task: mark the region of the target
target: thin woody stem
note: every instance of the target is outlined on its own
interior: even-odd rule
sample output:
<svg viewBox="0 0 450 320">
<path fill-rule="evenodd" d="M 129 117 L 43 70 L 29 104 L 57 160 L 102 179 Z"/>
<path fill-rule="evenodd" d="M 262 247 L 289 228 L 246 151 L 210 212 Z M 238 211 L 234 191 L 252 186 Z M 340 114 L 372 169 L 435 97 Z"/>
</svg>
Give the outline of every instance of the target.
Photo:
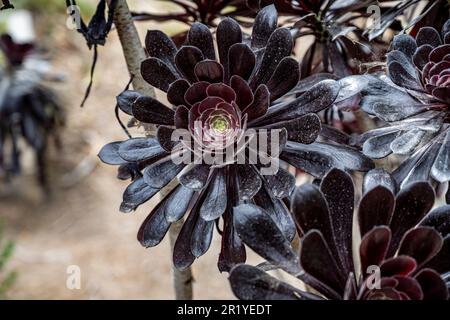
<svg viewBox="0 0 450 320">
<path fill-rule="evenodd" d="M 114 23 L 117 30 L 126 62 L 128 70 L 132 78 L 132 84 L 134 89 L 140 93 L 149 96 L 155 97 L 155 89 L 145 81 L 142 76 L 140 70 L 141 62 L 146 58 L 146 54 L 141 42 L 126 0 L 117 0 L 117 4 L 114 19 Z M 175 295 L 176 300 L 188 300 L 192 299 L 192 275 L 190 267 L 181 272 L 173 266 L 173 276 Z M 183 218 L 179 222 L 173 223 L 169 231 L 172 253 L 175 241 L 180 231 L 183 224 Z M 165 197 L 161 192 L 160 197 Z M 108 0 L 108 4 L 111 2 Z"/>
</svg>

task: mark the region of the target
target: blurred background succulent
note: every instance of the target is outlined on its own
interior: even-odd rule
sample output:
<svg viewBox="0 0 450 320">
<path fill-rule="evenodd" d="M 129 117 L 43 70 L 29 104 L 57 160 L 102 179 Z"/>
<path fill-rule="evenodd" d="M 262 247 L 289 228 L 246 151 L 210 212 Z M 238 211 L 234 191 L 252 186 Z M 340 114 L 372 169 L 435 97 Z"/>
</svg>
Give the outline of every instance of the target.
<svg viewBox="0 0 450 320">
<path fill-rule="evenodd" d="M 427 182 L 418 182 L 410 184 L 395 195 L 395 183 L 388 173 L 380 169 L 371 170 L 365 177 L 363 195 L 355 211 L 355 188 L 351 177 L 343 171 L 332 169 L 319 184 L 306 184 L 298 187 L 293 196 L 291 209 L 300 235 L 300 253 L 296 252 L 266 211 L 251 204 L 242 204 L 234 209 L 234 221 L 237 233 L 246 244 L 270 263 L 257 267 L 239 265 L 232 269 L 230 276 L 231 287 L 237 297 L 243 299 L 390 299 L 395 300 L 448 299 L 450 283 L 449 263 L 450 255 L 450 235 L 448 227 L 450 220 L 450 205 L 432 209 L 435 198 L 434 191 Z M 301 280 L 314 290 L 308 292 L 298 289 L 271 276 L 263 270 L 279 268 Z M 359 228 L 359 234 L 352 233 L 355 213 Z M 359 255 L 353 253 L 354 248 L 359 248 Z M 373 278 L 376 269 L 378 279 Z"/>
<path fill-rule="evenodd" d="M 43 187 L 47 187 L 47 177 L 45 160 L 48 141 L 50 136 L 58 139 L 57 134 L 58 128 L 64 123 L 64 118 L 60 104 L 55 94 L 46 84 L 46 80 L 53 80 L 48 73 L 48 62 L 35 54 L 35 44 L 33 40 L 22 38 L 18 44 L 11 35 L 3 34 L 0 38 L 0 48 L 5 58 L 1 76 L 0 105 L 0 169 L 5 177 L 21 173 L 21 169 L 19 140 L 23 139 L 34 150 L 39 182 Z M 17 13 L 18 17 L 13 23 L 21 23 L 23 29 L 28 25 L 29 17 L 25 12 Z M 13 25 L 10 30 L 15 30 Z"/>
</svg>

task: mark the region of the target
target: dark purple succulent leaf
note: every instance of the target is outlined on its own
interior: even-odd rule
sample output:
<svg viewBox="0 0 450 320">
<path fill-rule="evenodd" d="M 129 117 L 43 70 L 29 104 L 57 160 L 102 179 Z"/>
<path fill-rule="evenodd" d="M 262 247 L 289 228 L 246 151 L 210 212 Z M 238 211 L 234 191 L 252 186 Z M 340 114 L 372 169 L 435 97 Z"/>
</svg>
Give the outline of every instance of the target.
<svg viewBox="0 0 450 320">
<path fill-rule="evenodd" d="M 397 287 L 396 285 L 396 290 L 402 293 L 404 293 L 412 300 L 422 300 L 423 298 L 423 294 L 422 290 L 418 281 L 413 278 L 402 276 L 396 276 L 395 278 L 398 282 Z"/>
<path fill-rule="evenodd" d="M 143 173 L 144 181 L 150 186 L 154 188 L 162 188 L 175 178 L 180 171 L 184 168 L 185 164 L 181 163 L 180 164 L 174 163 L 170 156 L 146 167 Z"/>
<path fill-rule="evenodd" d="M 382 288 L 384 289 L 379 289 L 373 290 L 369 292 L 365 299 L 368 300 L 402 300 L 402 297 L 398 291 L 392 288 Z"/>
<path fill-rule="evenodd" d="M 368 86 L 372 76 L 366 75 L 351 75 L 338 80 L 339 84 L 340 84 L 341 88 L 335 102 L 337 103 L 341 102 L 346 101 L 351 98 L 358 94 Z"/>
<path fill-rule="evenodd" d="M 442 183 L 450 180 L 450 156 L 449 158 L 450 150 L 450 129 L 446 134 L 433 165 L 431 169 L 431 173 L 434 179 Z"/>
<path fill-rule="evenodd" d="M 98 155 L 101 161 L 107 164 L 114 165 L 120 165 L 127 164 L 128 162 L 120 156 L 118 151 L 120 146 L 123 142 L 122 141 L 118 141 L 116 142 L 112 142 L 103 146 Z"/>
<path fill-rule="evenodd" d="M 159 192 L 160 188 L 154 188 L 145 183 L 144 178 L 139 178 L 132 182 L 126 189 L 123 194 L 123 200 L 120 207 L 120 212 L 128 213 L 134 210 L 141 204 L 147 201 L 157 193 Z"/>
<path fill-rule="evenodd" d="M 262 84 L 257 88 L 254 94 L 254 99 L 252 103 L 245 109 L 244 109 L 243 113 L 248 115 L 248 121 L 264 116 L 267 112 L 270 102 L 270 93 L 266 85 Z"/>
<path fill-rule="evenodd" d="M 333 126 L 325 124 L 321 124 L 320 136 L 327 140 L 336 142 L 338 144 L 342 144 L 349 145 L 350 141 L 350 135 L 338 129 L 333 127 Z"/>
<path fill-rule="evenodd" d="M 175 60 L 177 68 L 189 82 L 193 83 L 197 81 L 194 71 L 195 66 L 201 61 L 205 60 L 204 56 L 199 48 L 192 46 L 182 46 L 175 56 Z"/>
<path fill-rule="evenodd" d="M 236 297 L 242 300 L 314 300 L 320 300 L 321 298 L 311 293 L 307 293 L 297 289 L 294 287 L 271 276 L 258 268 L 248 265 L 241 264 L 236 266 L 231 270 L 229 279 L 232 290 Z"/>
<path fill-rule="evenodd" d="M 197 191 L 202 189 L 206 186 L 208 182 L 208 178 L 210 175 L 210 165 L 202 164 L 192 164 L 185 167 L 178 177 L 179 182 L 186 187 Z"/>
<path fill-rule="evenodd" d="M 258 69 L 257 69 L 250 82 L 250 87 L 253 89 L 257 88 L 260 84 L 266 84 L 270 79 L 272 75 L 283 58 L 290 56 L 293 46 L 293 41 L 290 32 L 287 28 L 279 28 L 273 32 L 270 37 L 261 62 Z"/>
<path fill-rule="evenodd" d="M 188 33 L 188 43 L 193 46 L 199 48 L 203 55 L 206 59 L 215 60 L 215 53 L 213 37 L 208 27 L 201 23 L 195 22 L 191 27 Z"/>
<path fill-rule="evenodd" d="M 339 267 L 338 263 L 334 258 L 321 232 L 314 229 L 307 232 L 306 234 L 302 239 L 302 245 L 300 255 L 301 265 L 306 273 L 318 280 L 336 292 L 344 292 L 347 278 L 347 273 Z"/>
<path fill-rule="evenodd" d="M 177 80 L 178 76 L 166 63 L 159 59 L 155 58 L 148 58 L 142 62 L 141 67 L 141 73 L 145 81 L 151 85 L 167 93 L 169 87 L 171 83 Z"/>
<path fill-rule="evenodd" d="M 434 97 L 443 102 L 447 104 L 449 104 L 450 102 L 450 88 L 448 87 L 440 87 L 433 89 L 432 94 Z M 444 67 L 450 68 L 450 63 L 445 63 Z"/>
<path fill-rule="evenodd" d="M 132 115 L 132 107 L 137 98 L 141 97 L 142 95 L 135 91 L 131 90 L 126 90 L 117 96 L 116 100 L 119 107 L 123 112 L 129 115 Z"/>
<path fill-rule="evenodd" d="M 133 115 L 136 119 L 145 123 L 155 124 L 162 125 L 174 125 L 174 111 L 163 104 L 154 98 L 147 96 L 142 96 L 137 99 L 134 103 L 132 107 L 132 111 Z"/>
<path fill-rule="evenodd" d="M 415 40 L 412 36 L 405 34 L 401 34 L 396 36 L 395 36 L 392 43 L 392 48 L 393 50 L 397 50 L 403 52 L 407 57 L 411 58 L 415 52 L 417 48 L 417 45 Z"/>
<path fill-rule="evenodd" d="M 257 15 L 254 22 L 252 34 L 252 39 L 251 44 L 252 48 L 262 48 L 266 46 L 268 42 L 270 37 L 273 33 L 277 27 L 278 15 L 277 11 L 274 5 L 270 5 L 261 9 Z"/>
<path fill-rule="evenodd" d="M 236 174 L 238 189 L 238 195 L 240 200 L 244 201 L 252 199 L 257 193 L 260 189 L 262 185 L 262 181 L 259 175 L 256 170 L 258 170 L 252 165 L 246 165 L 236 164 Z"/>
<path fill-rule="evenodd" d="M 183 106 L 178 106 L 175 111 L 174 122 L 176 128 L 178 129 L 182 128 L 187 129 L 189 125 L 189 110 L 187 107 Z"/>
<path fill-rule="evenodd" d="M 216 169 L 210 183 L 209 183 L 205 198 L 201 207 L 200 208 L 200 217 L 207 221 L 211 221 L 216 219 L 220 217 L 225 211 L 227 207 L 227 197 L 226 180 L 225 173 L 223 169 Z"/>
<path fill-rule="evenodd" d="M 380 267 L 381 277 L 401 276 L 407 276 L 413 273 L 416 269 L 417 265 L 415 261 L 412 257 L 402 255 L 398 256 L 384 260 Z"/>
<path fill-rule="evenodd" d="M 396 84 L 401 87 L 402 87 L 414 90 L 422 90 L 422 87 L 420 83 L 415 74 L 411 74 L 406 66 L 396 61 L 388 63 L 388 73 L 391 80 Z"/>
<path fill-rule="evenodd" d="M 354 186 L 351 177 L 346 173 L 338 169 L 331 169 L 326 175 L 321 182 L 320 189 L 324 195 L 327 202 L 334 236 L 336 241 L 336 245 L 341 262 L 344 268 L 344 271 L 347 275 L 353 268 L 352 245 L 352 231 L 354 203 Z"/>
<path fill-rule="evenodd" d="M 170 103 L 175 106 L 186 105 L 186 100 L 185 102 L 184 96 L 190 85 L 187 81 L 183 79 L 179 79 L 172 83 L 171 83 L 167 92 L 167 98 Z"/>
<path fill-rule="evenodd" d="M 120 146 L 117 151 L 121 158 L 127 161 L 132 162 L 136 162 L 150 159 L 154 158 L 157 159 L 162 156 L 166 154 L 166 152 L 161 146 L 156 139 L 152 138 L 133 138 L 123 142 Z"/>
<path fill-rule="evenodd" d="M 300 73 L 299 64 L 297 60 L 291 57 L 284 57 L 281 61 L 276 68 L 275 71 L 267 83 L 268 88 L 270 93 L 270 100 L 274 101 L 283 96 L 296 86 L 298 82 L 300 77 Z"/>
<path fill-rule="evenodd" d="M 218 263 L 218 267 L 221 272 L 229 272 L 236 265 L 240 263 L 244 263 L 246 260 L 246 252 L 245 247 L 242 241 L 237 234 L 234 225 L 232 216 L 232 212 L 234 204 L 230 204 L 231 200 L 224 214 L 224 224 L 222 236 L 222 240 L 221 251 L 219 257 Z"/>
<path fill-rule="evenodd" d="M 363 236 L 361 242 L 360 246 L 359 251 L 361 262 L 361 271 L 362 275 L 366 275 L 369 266 L 380 266 L 386 256 L 390 241 L 391 237 L 391 233 L 389 228 L 385 226 L 376 226 Z"/>
<path fill-rule="evenodd" d="M 211 97 L 218 97 L 222 99 L 226 102 L 231 103 L 236 100 L 236 93 L 232 88 L 227 85 L 223 83 L 215 83 L 208 86 L 206 91 L 208 96 Z"/>
<path fill-rule="evenodd" d="M 288 139 L 292 141 L 304 144 L 308 144 L 312 143 L 316 140 L 318 136 L 321 131 L 321 122 L 319 117 L 315 114 L 311 113 L 288 121 L 284 121 L 263 126 L 266 128 L 270 129 L 281 128 L 286 128 L 288 135 Z"/>
<path fill-rule="evenodd" d="M 329 73 L 315 73 L 305 78 L 301 79 L 295 87 L 291 92 L 296 94 L 303 93 L 309 90 L 315 85 L 324 80 L 336 80 L 339 78 L 334 75 Z M 353 95 L 357 93 L 352 94 Z"/>
<path fill-rule="evenodd" d="M 182 185 L 178 185 L 170 195 L 167 200 L 166 204 L 164 208 L 165 218 L 168 222 L 172 223 L 177 221 L 181 219 L 187 211 L 194 195 L 195 191 L 192 189 L 187 188 Z"/>
<path fill-rule="evenodd" d="M 450 44 L 444 44 L 433 49 L 430 53 L 429 58 L 431 62 L 433 62 L 437 63 L 441 62 L 446 55 L 450 52 Z"/>
<path fill-rule="evenodd" d="M 331 220 L 328 208 L 328 205 L 320 189 L 315 184 L 306 184 L 296 188 L 291 203 L 291 210 L 298 228 L 300 235 L 304 234 L 313 229 L 320 231 L 324 237 L 333 256 L 337 263 L 340 263 L 334 233 L 331 224 Z"/>
<path fill-rule="evenodd" d="M 421 45 L 413 56 L 413 61 L 416 66 L 420 69 L 422 70 L 429 61 L 429 55 L 433 48 L 431 45 L 423 45 L 422 47 Z"/>
<path fill-rule="evenodd" d="M 433 48 L 438 46 L 442 44 L 441 37 L 438 31 L 435 29 L 431 27 L 422 27 L 418 32 L 415 38 L 418 47 L 425 45 L 429 45 L 433 47 Z"/>
<path fill-rule="evenodd" d="M 223 82 L 224 77 L 224 73 L 223 66 L 217 62 L 212 60 L 205 60 L 198 63 L 197 64 L 194 69 L 194 72 L 198 80 L 199 81 L 203 81 L 211 83 L 219 83 Z"/>
<path fill-rule="evenodd" d="M 266 115 L 260 119 L 257 120 L 255 124 L 259 125 L 279 122 L 292 119 L 310 113 L 316 113 L 330 106 L 335 100 L 338 94 L 340 87 L 339 82 L 332 80 L 324 80 L 316 85 L 299 97 L 290 102 L 285 102 L 272 106 L 271 107 Z"/>
<path fill-rule="evenodd" d="M 228 72 L 229 70 L 229 50 L 232 45 L 242 42 L 242 32 L 239 24 L 234 20 L 230 18 L 224 18 L 219 24 L 217 28 L 217 39 L 218 49 L 220 61 L 224 68 L 225 74 L 225 80 L 228 84 L 229 76 Z"/>
<path fill-rule="evenodd" d="M 433 228 L 440 233 L 443 238 L 450 234 L 450 205 L 444 205 L 434 209 L 421 221 L 420 226 L 428 226 Z"/>
<path fill-rule="evenodd" d="M 161 31 L 157 30 L 149 30 L 146 35 L 145 42 L 146 50 L 150 57 L 158 58 L 162 61 L 171 69 L 174 74 L 177 74 L 177 70 L 175 64 L 175 57 L 177 50 L 175 43 L 166 34 Z"/>
<path fill-rule="evenodd" d="M 239 76 L 247 81 L 255 68 L 256 60 L 255 54 L 252 51 L 248 45 L 242 43 L 238 43 L 231 46 L 228 56 L 229 62 L 229 75 L 230 77 L 234 75 Z"/>
<path fill-rule="evenodd" d="M 269 214 L 259 207 L 251 204 L 242 204 L 234 208 L 233 213 L 234 222 L 237 233 L 243 242 L 268 261 L 277 265 L 284 270 L 294 275 L 300 274 L 301 270 L 299 262 L 299 258 L 293 250 L 289 242 Z"/>
<path fill-rule="evenodd" d="M 404 186 L 415 182 L 422 181 L 428 181 L 429 179 L 432 167 L 436 158 L 437 153 L 440 147 L 440 143 L 433 143 L 425 152 L 417 157 L 415 157 L 415 154 L 411 156 L 412 157 L 403 163 L 394 171 L 393 176 L 399 184 L 401 181 L 401 188 L 404 188 Z M 404 172 L 405 175 L 402 179 L 400 173 L 404 166 L 406 166 L 407 172 Z M 408 160 L 411 160 L 411 164 L 412 166 L 408 169 Z"/>
<path fill-rule="evenodd" d="M 403 238 L 400 244 L 398 254 L 401 255 L 406 255 L 411 257 L 415 259 L 417 264 L 417 268 L 419 268 L 434 257 L 441 249 L 443 241 L 442 238 L 437 231 L 430 227 L 418 227 L 407 232 Z"/>
<path fill-rule="evenodd" d="M 423 269 L 417 273 L 414 278 L 419 284 L 423 292 L 423 300 L 447 300 L 449 297 L 449 292 L 446 284 L 441 277 L 437 272 L 431 269 Z"/>
<path fill-rule="evenodd" d="M 392 153 L 391 144 L 399 134 L 399 130 L 391 129 L 386 133 L 372 137 L 368 139 L 363 143 L 362 148 L 363 154 L 373 159 L 378 159 L 383 158 L 387 156 Z"/>
<path fill-rule="evenodd" d="M 389 190 L 394 194 L 396 193 L 396 186 L 395 182 L 392 177 L 387 171 L 382 168 L 376 168 L 371 170 L 365 174 L 363 184 L 363 194 L 378 186 L 382 186 Z"/>
<path fill-rule="evenodd" d="M 230 83 L 230 87 L 235 91 L 236 95 L 236 104 L 239 106 L 240 110 L 244 110 L 253 100 L 253 94 L 250 88 L 247 83 L 244 79 L 237 75 L 235 75 L 231 77 Z"/>
<path fill-rule="evenodd" d="M 179 141 L 173 141 L 172 138 L 173 133 L 175 129 L 164 126 L 159 126 L 156 133 L 156 137 L 158 142 L 165 151 L 170 152 L 171 152 L 175 145 L 179 143 Z"/>
<path fill-rule="evenodd" d="M 207 90 L 210 85 L 211 84 L 205 81 L 200 81 L 202 82 L 197 82 L 192 85 L 186 92 L 184 98 L 187 103 L 191 105 L 195 105 L 194 104 L 203 100 L 207 97 Z"/>
<path fill-rule="evenodd" d="M 267 186 L 274 196 L 280 199 L 290 196 L 291 193 L 295 186 L 295 177 L 290 173 L 286 170 L 280 167 L 277 172 L 272 175 L 268 175 L 264 176 L 265 181 L 267 182 Z"/>
<path fill-rule="evenodd" d="M 442 274 L 447 273 L 447 275 L 450 270 L 450 235 L 446 235 L 444 239 L 443 245 L 439 253 L 430 261 L 425 265 L 425 267 L 433 269 L 438 272 Z"/>
<path fill-rule="evenodd" d="M 192 231 L 191 242 L 191 251 L 193 255 L 197 258 L 205 254 L 209 248 L 211 244 L 215 223 L 213 220 L 209 221 L 204 220 L 200 215 L 198 218 Z"/>
<path fill-rule="evenodd" d="M 356 298 L 357 294 L 356 282 L 354 273 L 352 272 L 350 272 L 347 279 L 345 289 L 344 288 L 343 300 L 351 300 Z"/>
<path fill-rule="evenodd" d="M 142 224 L 138 232 L 137 238 L 140 243 L 145 247 L 153 247 L 159 244 L 162 240 L 166 234 L 169 228 L 172 223 L 166 220 L 165 213 L 166 207 L 170 201 L 175 189 L 174 189 L 161 201 L 157 205 L 150 213 Z"/>
<path fill-rule="evenodd" d="M 323 177 L 330 169 L 335 168 L 343 170 L 347 170 L 368 171 L 374 167 L 374 165 L 372 161 L 354 149 L 340 145 L 335 145 L 318 142 L 306 145 L 293 142 L 288 142 L 285 148 L 279 157 L 297 168 L 303 170 L 317 178 Z"/>
<path fill-rule="evenodd" d="M 417 225 L 432 207 L 434 203 L 435 197 L 433 188 L 426 182 L 418 182 L 405 186 L 398 194 L 396 200 L 396 206 L 390 223 L 390 227 L 392 231 L 392 240 L 388 256 L 391 256 L 395 253 L 402 238 L 407 231 Z"/>
<path fill-rule="evenodd" d="M 283 201 L 275 197 L 265 182 L 259 192 L 255 195 L 253 199 L 256 205 L 264 209 L 264 213 L 268 213 L 277 226 L 282 232 L 288 241 L 292 241 L 296 234 L 296 228 L 291 214 L 289 210 Z"/>
<path fill-rule="evenodd" d="M 358 210 L 358 219 L 361 235 L 363 236 L 373 228 L 377 226 L 388 226 L 394 210 L 395 202 L 394 194 L 383 186 L 380 185 L 373 188 L 362 197 Z"/>
</svg>

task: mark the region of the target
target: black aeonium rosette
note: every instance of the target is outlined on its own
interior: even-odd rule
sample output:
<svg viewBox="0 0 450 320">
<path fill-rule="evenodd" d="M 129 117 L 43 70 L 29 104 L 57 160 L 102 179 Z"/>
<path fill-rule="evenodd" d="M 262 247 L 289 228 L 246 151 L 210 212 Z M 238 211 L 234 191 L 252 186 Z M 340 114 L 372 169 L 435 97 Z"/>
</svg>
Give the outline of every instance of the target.
<svg viewBox="0 0 450 320">
<path fill-rule="evenodd" d="M 378 169 L 369 172 L 365 178 L 363 196 L 355 210 L 354 186 L 351 177 L 343 171 L 332 169 L 322 180 L 320 186 L 309 184 L 299 186 L 295 192 L 292 201 L 292 211 L 301 237 L 299 255 L 291 246 L 289 242 L 264 210 L 250 204 L 242 204 L 234 209 L 234 223 L 238 234 L 245 243 L 269 262 L 256 267 L 241 264 L 233 268 L 230 275 L 231 288 L 239 299 L 352 299 L 429 300 L 448 299 L 450 282 L 450 205 L 432 209 L 435 198 L 434 191 L 427 182 L 415 182 L 402 189 L 398 194 L 394 194 L 395 183 L 385 171 Z M 314 293 L 306 292 L 273 277 L 264 272 L 273 268 L 280 268 L 296 277 L 314 289 Z M 354 211 L 358 222 L 360 236 L 353 233 Z M 353 253 L 358 243 L 359 255 Z"/>
<path fill-rule="evenodd" d="M 233 228 L 233 207 L 242 202 L 251 202 L 266 209 L 289 240 L 295 236 L 295 227 L 289 212 L 282 200 L 290 195 L 296 179 L 284 168 L 266 175 L 263 171 L 281 159 L 319 178 L 335 165 L 346 170 L 368 171 L 373 165 L 370 160 L 351 148 L 336 144 L 315 142 L 321 128 L 320 120 L 314 113 L 329 107 L 337 97 L 340 86 L 336 81 L 329 80 L 318 83 L 299 97 L 285 101 L 281 98 L 296 85 L 299 79 L 299 66 L 295 59 L 290 57 L 293 43 L 289 30 L 277 27 L 277 12 L 272 5 L 262 9 L 256 18 L 251 39 L 246 41 L 237 22 L 229 18 L 224 19 L 218 26 L 216 34 L 218 57 L 211 32 L 204 24 L 195 23 L 188 33 L 185 45 L 177 49 L 172 40 L 160 31 L 149 31 L 146 38 L 146 48 L 150 57 L 142 63 L 141 72 L 146 81 L 166 93 L 172 108 L 151 97 L 141 95 L 133 91 L 126 91 L 117 97 L 120 109 L 144 123 L 155 124 L 158 128 L 155 138 L 135 138 L 106 145 L 99 154 L 104 162 L 121 166 L 119 173 L 122 178 L 130 177 L 134 180 L 124 193 L 121 211 L 130 212 L 149 199 L 176 178 L 179 183 L 154 209 L 141 227 L 138 237 L 143 246 L 155 246 L 163 239 L 171 224 L 190 212 L 176 243 L 174 253 L 174 263 L 179 268 L 185 268 L 208 250 L 215 225 L 223 218 L 222 233 L 222 250 L 219 260 L 219 269 L 228 270 L 236 263 L 245 261 L 245 248 Z M 221 162 L 195 161 L 197 154 L 211 156 L 229 154 L 225 149 L 234 145 L 232 156 Z M 191 141 L 172 139 L 179 132 L 187 133 Z M 190 161 L 174 161 L 180 153 Z M 260 142 L 272 146 L 268 149 L 260 148 Z M 248 161 L 256 153 L 258 162 Z M 257 148 L 252 142 L 255 135 L 258 140 Z"/>
</svg>

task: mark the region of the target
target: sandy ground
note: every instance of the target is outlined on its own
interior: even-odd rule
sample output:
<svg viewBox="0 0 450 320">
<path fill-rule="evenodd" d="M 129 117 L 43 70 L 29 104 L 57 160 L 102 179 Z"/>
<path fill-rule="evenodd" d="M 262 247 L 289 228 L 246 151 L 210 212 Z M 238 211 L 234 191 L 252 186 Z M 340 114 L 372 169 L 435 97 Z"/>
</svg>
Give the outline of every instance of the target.
<svg viewBox="0 0 450 320">
<path fill-rule="evenodd" d="M 43 196 L 36 184 L 31 171 L 15 180 L 12 185 L 0 187 L 0 218 L 5 222 L 7 235 L 16 242 L 16 251 L 8 268 L 18 270 L 19 276 L 8 297 L 13 299 L 173 299 L 171 280 L 171 261 L 168 239 L 164 240 L 157 248 L 145 249 L 136 240 L 137 229 L 155 203 L 148 203 L 131 214 L 123 214 L 118 211 L 122 193 L 128 183 L 115 179 L 116 169 L 99 163 L 94 156 L 101 146 L 110 141 L 126 139 L 116 121 L 113 112 L 115 97 L 129 81 L 117 35 L 113 30 L 106 46 L 99 49 L 99 58 L 92 95 L 83 109 L 78 107 L 88 79 L 91 55 L 79 35 L 64 28 L 65 17 L 61 16 L 60 26 L 50 35 L 58 45 L 51 50 L 55 71 L 62 72 L 68 77 L 66 83 L 58 86 L 68 117 L 67 127 L 62 134 L 63 151 L 51 150 L 49 162 L 53 192 L 51 196 Z M 220 274 L 216 267 L 221 238 L 216 234 L 209 252 L 198 260 L 193 267 L 195 298 L 202 299 L 233 298 L 226 274 Z M 71 264 L 81 268 L 81 290 L 71 290 L 66 287 L 67 269 Z M 70 180 L 70 174 L 83 161 L 95 167 L 89 175 L 80 181 Z M 142 40 L 148 25 L 143 24 L 139 28 Z M 67 180 L 75 185 L 67 187 Z"/>
</svg>

